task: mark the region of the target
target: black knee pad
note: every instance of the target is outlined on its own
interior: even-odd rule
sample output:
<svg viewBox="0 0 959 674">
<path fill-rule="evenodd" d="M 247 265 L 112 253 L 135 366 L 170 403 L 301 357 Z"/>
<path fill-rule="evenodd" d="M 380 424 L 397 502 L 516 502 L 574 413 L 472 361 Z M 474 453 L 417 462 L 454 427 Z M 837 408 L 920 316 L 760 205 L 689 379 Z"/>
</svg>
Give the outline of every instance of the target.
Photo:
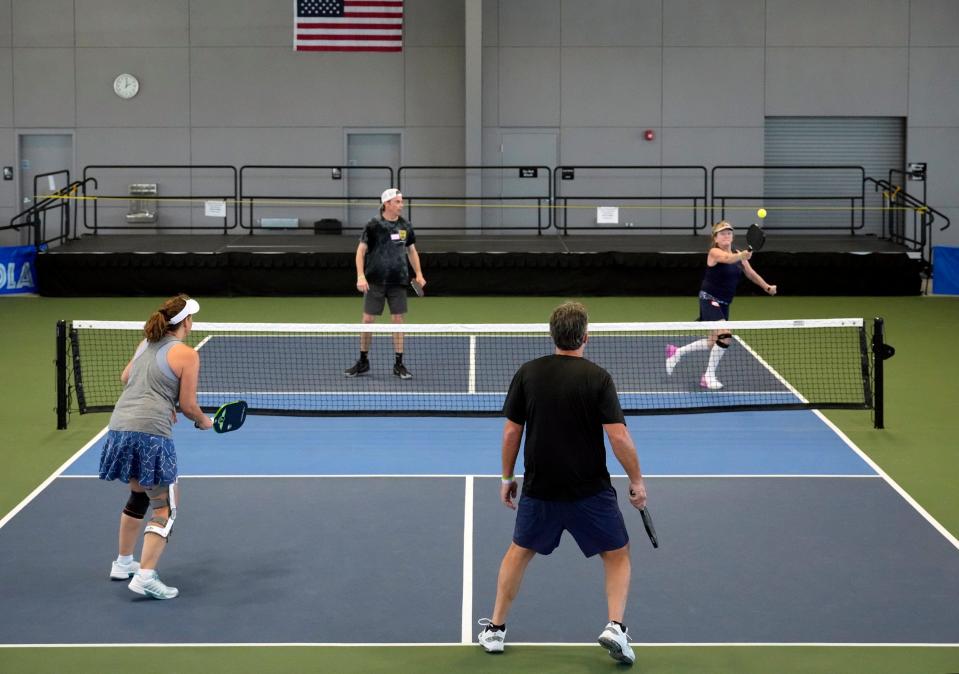
<svg viewBox="0 0 959 674">
<path fill-rule="evenodd" d="M 123 514 L 136 519 L 143 519 L 150 503 L 150 497 L 144 492 L 131 491 L 130 496 L 123 510 Z"/>
<path fill-rule="evenodd" d="M 731 340 L 733 336 L 731 333 L 722 333 L 717 336 L 716 341 L 716 345 L 724 349 L 728 348 L 730 344 L 720 340 Z"/>
</svg>

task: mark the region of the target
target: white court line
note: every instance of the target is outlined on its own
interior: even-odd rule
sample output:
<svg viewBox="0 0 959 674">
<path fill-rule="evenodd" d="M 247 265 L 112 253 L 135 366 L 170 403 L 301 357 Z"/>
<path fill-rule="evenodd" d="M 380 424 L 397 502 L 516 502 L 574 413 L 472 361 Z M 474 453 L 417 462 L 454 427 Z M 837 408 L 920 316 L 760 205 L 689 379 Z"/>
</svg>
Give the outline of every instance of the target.
<svg viewBox="0 0 959 674">
<path fill-rule="evenodd" d="M 472 598 L 473 590 L 472 586 L 473 576 L 473 508 L 474 482 L 472 476 L 465 476 L 464 507 L 463 566 L 462 591 L 463 595 L 461 625 L 461 643 L 466 644 L 472 643 L 472 619 L 473 607 Z"/>
<path fill-rule="evenodd" d="M 473 479 L 477 478 L 500 479 L 500 475 L 458 474 L 366 474 L 230 474 L 202 475 L 180 474 L 177 479 L 260 479 L 269 478 L 300 479 L 385 478 L 466 478 Z M 645 474 L 643 478 L 697 479 L 756 478 L 760 479 L 771 478 L 809 478 L 877 479 L 882 477 L 877 474 Z M 98 479 L 97 475 L 85 474 L 83 475 L 60 475 L 58 479 Z M 611 475 L 611 478 L 627 479 L 627 475 Z"/>
<path fill-rule="evenodd" d="M 813 408 L 811 411 L 830 429 L 855 453 L 883 479 L 938 532 L 959 551 L 959 540 L 943 526 L 877 464 L 819 410 Z M 804 397 L 757 353 L 740 338 L 736 337 L 737 341 L 758 360 L 778 379 L 804 403 L 809 401 Z"/>
<path fill-rule="evenodd" d="M 959 551 L 959 540 L 940 523 L 927 511 L 904 489 L 864 452 L 819 410 L 812 410 L 822 421 L 828 427 L 883 479 L 910 505 L 949 542 Z"/>
<path fill-rule="evenodd" d="M 468 381 L 468 393 L 473 395 L 476 391 L 476 339 L 475 335 L 471 335 L 469 341 Z"/>
<path fill-rule="evenodd" d="M 35 648 L 183 648 L 234 648 L 239 647 L 262 648 L 311 647 L 365 648 L 399 647 L 462 648 L 465 644 L 452 642 L 434 643 L 409 643 L 405 642 L 383 643 L 290 642 L 275 642 L 169 643 L 160 642 L 156 643 L 68 643 L 0 644 L 0 649 Z M 820 642 L 632 642 L 634 647 L 648 648 L 663 647 L 779 647 L 896 648 L 959 648 L 959 643 L 918 643 Z M 573 643 L 569 642 L 509 642 L 509 646 L 540 647 L 596 647 L 596 642 Z"/>
<path fill-rule="evenodd" d="M 95 443 L 107 433 L 109 427 L 105 427 L 47 478 L 16 506 L 5 516 L 0 521 L 0 530 L 4 526 L 57 478 L 73 463 Z"/>
</svg>

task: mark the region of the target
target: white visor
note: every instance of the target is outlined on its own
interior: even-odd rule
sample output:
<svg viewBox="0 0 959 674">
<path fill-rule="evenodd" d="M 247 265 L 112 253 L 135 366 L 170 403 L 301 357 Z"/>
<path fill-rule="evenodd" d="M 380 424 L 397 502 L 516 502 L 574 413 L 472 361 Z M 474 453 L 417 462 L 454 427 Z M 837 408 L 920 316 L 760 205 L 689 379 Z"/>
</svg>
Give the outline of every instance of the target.
<svg viewBox="0 0 959 674">
<path fill-rule="evenodd" d="M 173 325 L 181 323 L 188 316 L 195 314 L 200 310 L 200 306 L 198 302 L 192 298 L 187 300 L 184 308 L 176 315 L 170 319 L 169 323 Z"/>
</svg>

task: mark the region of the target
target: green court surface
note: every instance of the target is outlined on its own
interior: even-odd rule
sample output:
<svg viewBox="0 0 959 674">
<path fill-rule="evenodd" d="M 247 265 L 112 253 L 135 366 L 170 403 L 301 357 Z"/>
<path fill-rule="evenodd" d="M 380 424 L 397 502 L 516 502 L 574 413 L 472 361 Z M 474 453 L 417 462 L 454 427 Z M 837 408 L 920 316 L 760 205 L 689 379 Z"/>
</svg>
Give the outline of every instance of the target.
<svg viewBox="0 0 959 674">
<path fill-rule="evenodd" d="M 955 347 L 959 326 L 959 298 L 858 298 L 742 297 L 733 305 L 734 320 L 860 317 L 884 316 L 888 342 L 896 348 L 896 357 L 886 362 L 886 430 L 874 430 L 868 411 L 831 411 L 826 415 L 947 530 L 959 536 L 959 492 L 954 483 L 959 471 L 959 418 L 954 411 L 959 397 L 959 362 Z M 404 647 L 250 647 L 78 648 L 0 648 L 1 672 L 219 672 L 313 671 L 336 672 L 555 672 L 618 671 L 617 667 L 598 646 L 512 646 L 503 657 L 492 658 L 475 646 Z M 68 431 L 55 431 L 54 398 L 54 327 L 57 319 L 144 320 L 159 302 L 159 298 L 74 298 L 0 298 L 0 423 L 3 429 L 3 469 L 0 473 L 0 517 L 9 512 L 106 424 L 107 414 L 72 415 Z M 959 647 L 801 647 L 742 646 L 676 647 L 658 646 L 637 649 L 637 672 L 959 672 Z M 359 298 L 200 298 L 202 321 L 303 322 L 358 322 L 361 307 Z M 410 322 L 547 322 L 550 310 L 563 298 L 426 298 L 411 301 Z M 694 298 L 584 298 L 594 322 L 691 320 L 698 309 Z M 65 504 L 64 517 L 76 517 L 81 505 Z M 499 447 L 490 447 L 490 466 L 498 466 Z M 143 641 L 149 643 L 149 619 L 142 623 Z M 636 438 L 642 457 L 642 437 Z"/>
</svg>

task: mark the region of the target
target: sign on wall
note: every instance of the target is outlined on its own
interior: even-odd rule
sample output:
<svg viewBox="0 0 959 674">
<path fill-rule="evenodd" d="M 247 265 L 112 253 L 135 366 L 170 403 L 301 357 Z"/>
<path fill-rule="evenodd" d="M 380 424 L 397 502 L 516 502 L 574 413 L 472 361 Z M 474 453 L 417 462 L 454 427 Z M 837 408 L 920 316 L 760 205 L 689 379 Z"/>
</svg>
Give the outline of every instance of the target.
<svg viewBox="0 0 959 674">
<path fill-rule="evenodd" d="M 36 249 L 32 246 L 13 246 L 9 247 L 0 247 L 0 294 L 13 294 L 36 293 L 35 271 Z"/>
</svg>

